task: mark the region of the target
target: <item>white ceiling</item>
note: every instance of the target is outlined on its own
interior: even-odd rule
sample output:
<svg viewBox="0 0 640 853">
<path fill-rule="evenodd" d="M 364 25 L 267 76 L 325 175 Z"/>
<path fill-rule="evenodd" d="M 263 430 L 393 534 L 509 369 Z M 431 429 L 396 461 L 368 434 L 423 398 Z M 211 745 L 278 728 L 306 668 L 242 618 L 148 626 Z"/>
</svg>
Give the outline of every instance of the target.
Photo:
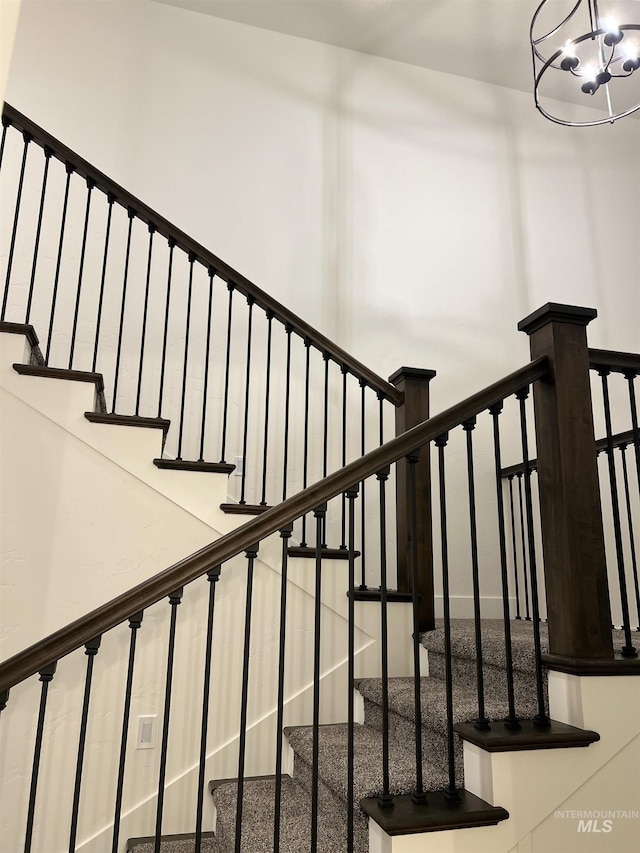
<svg viewBox="0 0 640 853">
<path fill-rule="evenodd" d="M 154 0 L 162 3 L 251 25 L 416 65 L 527 91 L 532 90 L 532 63 L 529 42 L 529 25 L 540 0 Z M 640 0 L 600 0 L 601 12 L 607 6 L 621 20 L 640 23 Z M 571 9 L 576 0 L 552 0 L 554 20 Z"/>
</svg>

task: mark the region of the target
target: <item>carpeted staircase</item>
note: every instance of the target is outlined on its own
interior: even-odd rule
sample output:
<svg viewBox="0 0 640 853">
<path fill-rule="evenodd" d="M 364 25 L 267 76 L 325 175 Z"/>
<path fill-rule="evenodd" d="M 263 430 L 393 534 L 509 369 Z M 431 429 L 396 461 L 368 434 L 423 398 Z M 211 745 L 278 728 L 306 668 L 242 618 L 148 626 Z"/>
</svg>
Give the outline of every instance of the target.
<svg viewBox="0 0 640 853">
<path fill-rule="evenodd" d="M 347 725 L 321 726 L 319 742 L 319 853 L 342 853 L 346 850 L 347 804 Z M 447 776 L 444 631 L 440 628 L 423 636 L 422 643 L 428 653 L 429 675 L 421 680 L 421 701 L 424 757 L 423 770 L 426 791 L 446 788 Z M 355 804 L 355 850 L 360 853 L 368 852 L 368 821 L 358 804 L 363 797 L 378 795 L 382 789 L 382 679 L 361 679 L 355 684 L 364 700 L 365 722 L 355 727 L 354 800 Z M 285 777 L 282 789 L 280 853 L 302 853 L 310 848 L 312 729 L 307 726 L 286 730 L 295 757 L 293 778 Z M 415 779 L 414 691 L 412 678 L 389 679 L 390 779 L 392 795 L 412 792 Z M 454 723 L 477 718 L 476 653 L 472 620 L 453 620 L 451 634 L 454 689 Z M 270 853 L 273 849 L 274 779 L 244 780 L 242 853 Z M 486 715 L 492 720 L 501 720 L 507 714 L 504 628 L 501 621 L 485 620 L 482 625 Z M 525 621 L 512 622 L 514 677 L 517 714 L 532 718 L 537 711 L 532 623 Z M 237 785 L 235 781 L 210 785 L 217 814 L 216 836 L 203 842 L 202 853 L 230 853 L 234 850 Z M 193 836 L 163 840 L 161 853 L 194 853 Z M 131 840 L 127 853 L 153 853 L 153 844 L 149 838 Z M 458 784 L 463 786 L 462 741 L 456 736 L 456 775 Z M 543 652 L 548 644 L 545 624 L 541 626 Z"/>
</svg>

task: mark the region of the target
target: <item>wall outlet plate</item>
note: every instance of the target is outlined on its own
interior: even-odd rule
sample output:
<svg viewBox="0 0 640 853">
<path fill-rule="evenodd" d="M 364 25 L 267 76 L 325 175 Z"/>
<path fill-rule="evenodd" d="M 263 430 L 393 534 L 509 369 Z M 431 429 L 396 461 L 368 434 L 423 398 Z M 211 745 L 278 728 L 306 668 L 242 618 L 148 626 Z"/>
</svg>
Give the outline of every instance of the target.
<svg viewBox="0 0 640 853">
<path fill-rule="evenodd" d="M 138 721 L 136 745 L 136 749 L 151 749 L 155 748 L 157 724 L 157 715 L 147 715 L 145 716 L 138 716 Z"/>
</svg>

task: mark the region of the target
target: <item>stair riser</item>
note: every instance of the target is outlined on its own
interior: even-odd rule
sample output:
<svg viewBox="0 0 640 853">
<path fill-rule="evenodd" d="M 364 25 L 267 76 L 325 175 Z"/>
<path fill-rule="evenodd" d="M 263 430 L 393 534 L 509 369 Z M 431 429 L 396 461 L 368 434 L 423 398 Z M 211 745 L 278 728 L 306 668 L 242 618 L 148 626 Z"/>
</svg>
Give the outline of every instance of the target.
<svg viewBox="0 0 640 853">
<path fill-rule="evenodd" d="M 514 670 L 514 692 L 516 707 L 516 711 L 520 716 L 527 717 L 535 715 L 536 711 L 536 682 L 534 673 L 520 670 Z M 505 714 L 508 705 L 507 698 L 506 673 L 505 668 L 491 664 L 484 664 L 483 671 L 485 697 L 503 704 L 505 708 Z M 452 675 L 454 684 L 475 684 L 477 680 L 476 662 L 468 658 L 458 657 L 452 657 Z M 443 654 L 437 652 L 429 651 L 429 676 L 440 681 L 445 681 L 445 659 Z M 544 682 L 545 700 L 548 703 L 546 677 Z"/>
<path fill-rule="evenodd" d="M 429 760 L 430 764 L 446 775 L 448 771 L 447 742 L 444 730 L 438 731 L 430 728 L 422 727 L 422 735 L 423 755 Z M 389 727 L 390 747 L 392 751 L 394 743 L 415 742 L 415 727 L 413 722 L 397 714 L 389 712 Z M 365 724 L 382 732 L 382 708 L 372 701 L 364 699 L 365 713 Z M 454 741 L 454 751 L 456 767 L 456 776 L 458 784 L 463 785 L 463 763 L 462 742 L 456 734 Z"/>
</svg>

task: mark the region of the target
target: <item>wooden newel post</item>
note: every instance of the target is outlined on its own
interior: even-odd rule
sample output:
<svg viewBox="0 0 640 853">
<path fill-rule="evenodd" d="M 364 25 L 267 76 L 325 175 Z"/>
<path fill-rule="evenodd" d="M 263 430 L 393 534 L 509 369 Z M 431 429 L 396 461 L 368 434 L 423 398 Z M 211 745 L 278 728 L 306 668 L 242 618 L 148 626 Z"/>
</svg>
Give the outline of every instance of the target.
<svg viewBox="0 0 640 853">
<path fill-rule="evenodd" d="M 430 461 L 428 449 L 423 449 L 416 464 L 417 539 L 416 543 L 419 593 L 419 626 L 421 631 L 431 630 L 435 627 L 431 508 Z M 396 408 L 396 436 L 429 418 L 429 382 L 437 374 L 432 370 L 406 367 L 402 367 L 388 379 L 403 395 L 403 403 Z M 407 462 L 401 459 L 396 466 L 397 579 L 399 592 L 412 592 L 412 559 L 411 498 Z"/>
<path fill-rule="evenodd" d="M 586 325 L 598 315 L 595 309 L 549 303 L 521 321 L 517 328 L 529 335 L 531 359 L 548 356 L 551 372 L 549 380 L 535 383 L 533 392 L 537 443 L 537 460 L 549 635 L 549 654 L 546 661 L 553 667 L 570 672 L 587 672 L 597 668 L 597 661 L 613 660 L 613 649 L 603 527 L 592 410 Z"/>
</svg>

